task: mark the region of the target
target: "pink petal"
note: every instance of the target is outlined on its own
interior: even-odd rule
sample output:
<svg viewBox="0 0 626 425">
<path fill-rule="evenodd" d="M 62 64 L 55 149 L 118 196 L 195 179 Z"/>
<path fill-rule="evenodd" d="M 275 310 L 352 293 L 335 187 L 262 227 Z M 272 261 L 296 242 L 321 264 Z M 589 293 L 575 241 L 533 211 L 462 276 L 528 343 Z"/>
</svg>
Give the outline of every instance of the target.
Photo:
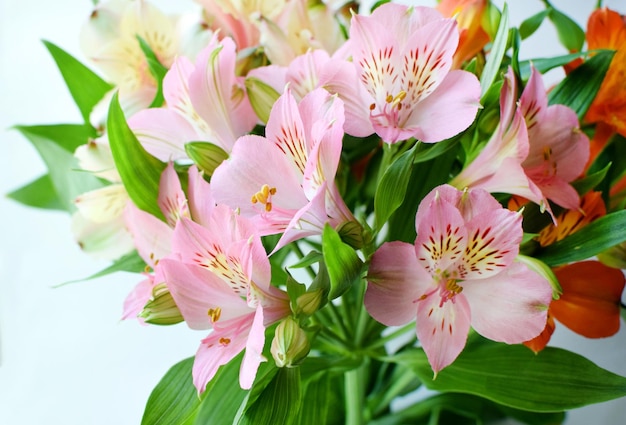
<svg viewBox="0 0 626 425">
<path fill-rule="evenodd" d="M 188 172 L 189 176 L 188 187 L 188 200 L 189 210 L 194 221 L 206 226 L 209 221 L 212 212 L 215 206 L 215 201 L 212 195 L 210 184 L 204 180 L 203 175 L 195 165 L 190 167 Z"/>
<path fill-rule="evenodd" d="M 437 291 L 417 303 L 417 335 L 433 370 L 436 374 L 455 360 L 464 348 L 470 327 L 470 307 L 464 295 L 459 293 L 451 300 L 441 303 L 441 298 Z"/>
<path fill-rule="evenodd" d="M 158 198 L 157 202 L 166 219 L 168 225 L 173 228 L 180 217 L 188 214 L 187 201 L 178 177 L 172 162 L 169 162 L 167 166 L 161 175 L 160 181 Z"/>
<path fill-rule="evenodd" d="M 124 212 L 124 221 L 128 230 L 132 235 L 134 244 L 140 256 L 150 267 L 155 268 L 157 264 L 161 259 L 170 254 L 171 250 L 173 231 L 166 223 L 150 214 L 139 209 L 133 204 L 129 202 Z"/>
<path fill-rule="evenodd" d="M 152 297 L 152 291 L 155 285 L 153 275 L 147 275 L 147 278 L 138 283 L 128 295 L 124 301 L 123 308 L 122 320 L 132 319 L 136 319 L 143 324 L 143 319 L 137 316 L 143 311 L 146 304 Z"/>
<path fill-rule="evenodd" d="M 373 255 L 367 278 L 368 284 L 364 300 L 365 306 L 370 315 L 378 321 L 388 326 L 403 325 L 415 319 L 417 312 L 417 304 L 419 299 L 429 287 L 435 288 L 432 284 L 432 277 L 420 266 L 416 260 L 414 247 L 410 244 L 402 242 L 390 242 L 382 245 Z"/>
<path fill-rule="evenodd" d="M 490 339 L 511 344 L 520 343 L 531 339 L 538 335 L 544 328 L 547 320 L 547 309 L 552 297 L 552 289 L 549 283 L 544 278 L 527 268 L 524 264 L 516 262 L 501 273 L 487 279 L 465 282 L 463 293 L 467 298 L 472 311 L 472 325 L 477 332 Z"/>
<path fill-rule="evenodd" d="M 242 389 L 250 389 L 255 379 L 260 363 L 267 360 L 262 354 L 265 341 L 264 315 L 263 308 L 259 305 L 256 310 L 253 321 L 250 327 L 249 334 L 246 344 L 244 357 L 242 361 L 239 377 L 239 382 Z"/>
</svg>

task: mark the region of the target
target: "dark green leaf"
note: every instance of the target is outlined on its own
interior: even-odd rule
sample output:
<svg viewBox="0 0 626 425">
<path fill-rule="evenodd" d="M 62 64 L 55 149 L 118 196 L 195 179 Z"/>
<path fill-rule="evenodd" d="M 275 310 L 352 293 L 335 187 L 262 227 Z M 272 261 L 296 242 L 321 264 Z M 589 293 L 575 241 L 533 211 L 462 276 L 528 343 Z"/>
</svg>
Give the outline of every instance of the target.
<svg viewBox="0 0 626 425">
<path fill-rule="evenodd" d="M 142 258 L 138 254 L 136 250 L 130 253 L 125 255 L 117 260 L 111 265 L 102 270 L 87 277 L 63 283 L 60 286 L 67 284 L 85 281 L 94 279 L 108 275 L 117 272 L 122 272 L 139 273 L 146 270 L 146 264 Z"/>
<path fill-rule="evenodd" d="M 141 37 L 137 35 L 137 38 L 141 49 L 146 59 L 150 73 L 155 78 L 157 85 L 157 91 L 153 100 L 149 108 L 162 106 L 164 102 L 163 91 L 163 80 L 168 70 L 166 67 L 161 64 L 156 55 L 148 43 Z"/>
<path fill-rule="evenodd" d="M 576 52 L 569 54 L 547 58 L 535 58 L 523 61 L 520 62 L 520 77 L 524 80 L 529 80 L 531 69 L 531 64 L 538 71 L 543 74 L 555 68 L 563 66 L 577 59 L 587 57 L 590 52 Z M 606 50 L 598 50 L 594 52 L 601 52 Z"/>
<path fill-rule="evenodd" d="M 505 2 L 502 12 L 498 29 L 491 50 L 480 79 L 481 93 L 481 98 L 485 95 L 495 79 L 499 71 L 501 63 L 507 48 L 508 30 L 508 7 Z"/>
<path fill-rule="evenodd" d="M 566 15 L 559 11 L 551 7 L 549 10 L 549 18 L 556 28 L 558 38 L 562 45 L 572 52 L 581 50 L 585 40 L 585 34 L 578 24 Z"/>
<path fill-rule="evenodd" d="M 107 128 L 111 149 L 116 166 L 125 187 L 131 199 L 136 206 L 160 219 L 165 219 L 157 203 L 161 172 L 165 169 L 166 164 L 151 156 L 143 147 L 128 126 L 122 110 L 119 104 L 117 93 L 115 94 L 110 105 L 107 124 Z"/>
<path fill-rule="evenodd" d="M 416 145 L 396 159 L 384 172 L 377 187 L 374 201 L 376 221 L 376 229 L 380 229 L 385 223 L 390 216 L 403 202 L 406 192 L 410 176 L 410 172 L 417 147 Z"/>
<path fill-rule="evenodd" d="M 90 126 L 78 125 L 45 125 L 41 126 L 19 126 L 15 127 L 32 143 L 46 164 L 49 171 L 48 175 L 56 193 L 59 202 L 64 210 L 71 212 L 75 210 L 73 201 L 78 195 L 103 186 L 102 182 L 90 173 L 79 171 L 73 171 L 78 169 L 78 162 L 73 153 L 76 147 L 86 143 L 94 135 L 94 131 Z"/>
<path fill-rule="evenodd" d="M 532 35 L 539 27 L 548 15 L 550 11 L 549 9 L 545 9 L 526 19 L 520 24 L 519 28 L 519 32 L 522 39 L 525 39 Z"/>
<path fill-rule="evenodd" d="M 613 246 L 626 241 L 626 210 L 621 210 L 599 218 L 578 231 L 555 243 L 541 249 L 534 256 L 552 267 L 568 263 L 587 259 Z"/>
<path fill-rule="evenodd" d="M 302 392 L 299 367 L 293 368 L 280 368 L 269 383 L 251 406 L 246 411 L 239 425 L 271 425 L 282 424 L 287 425 L 295 423 L 302 401 Z"/>
<path fill-rule="evenodd" d="M 208 142 L 199 142 L 190 142 L 185 144 L 185 150 L 188 155 L 194 162 L 206 175 L 210 177 L 218 166 L 226 159 L 228 158 L 228 153 L 218 146 Z"/>
<path fill-rule="evenodd" d="M 94 106 L 103 99 L 104 95 L 114 87 L 103 80 L 96 74 L 69 54 L 51 42 L 43 41 L 56 63 L 74 100 L 80 111 L 85 123 L 89 123 L 89 116 Z"/>
<path fill-rule="evenodd" d="M 193 384 L 192 379 L 192 369 L 194 358 L 192 357 L 179 362 L 170 369 L 153 390 L 147 402 L 141 424 L 144 425 L 158 425 L 187 424 L 191 422 L 197 413 L 200 406 L 201 401 L 196 389 Z"/>
<path fill-rule="evenodd" d="M 328 423 L 329 407 L 333 398 L 337 398 L 337 394 L 333 390 L 330 385 L 331 381 L 331 373 L 325 373 L 317 379 L 308 382 L 305 388 L 303 400 L 296 423 L 299 425 L 318 425 Z"/>
<path fill-rule="evenodd" d="M 363 264 L 353 248 L 342 242 L 339 235 L 330 225 L 326 224 L 323 231 L 322 240 L 322 249 L 324 261 L 325 262 L 330 280 L 330 290 L 327 298 L 331 300 L 340 296 L 350 288 L 354 282 L 360 278 Z"/>
<path fill-rule="evenodd" d="M 571 183 L 581 197 L 589 191 L 593 189 L 604 180 L 608 172 L 611 167 L 611 163 L 608 163 L 604 168 L 597 171 L 577 180 Z"/>
<path fill-rule="evenodd" d="M 595 55 L 578 67 L 563 80 L 549 93 L 548 98 L 549 104 L 563 104 L 573 109 L 577 114 L 579 119 L 582 120 L 601 86 L 613 56 L 615 52 L 609 51 L 604 51 Z"/>
<path fill-rule="evenodd" d="M 58 210 L 65 210 L 63 203 L 59 199 L 53 184 L 49 175 L 46 174 L 27 184 L 7 194 L 7 197 L 25 205 L 38 208 Z"/>
<path fill-rule="evenodd" d="M 602 402 L 626 396 L 626 378 L 604 370 L 582 356 L 563 349 L 548 347 L 536 355 L 525 346 L 490 343 L 479 348 L 466 350 L 449 366 L 444 369 L 433 380 L 433 373 L 423 351 L 418 349 L 405 352 L 389 359 L 406 365 L 411 368 L 429 389 L 444 392 L 459 392 L 477 395 L 501 404 L 519 409 L 540 412 L 559 412 L 594 403 Z"/>
</svg>

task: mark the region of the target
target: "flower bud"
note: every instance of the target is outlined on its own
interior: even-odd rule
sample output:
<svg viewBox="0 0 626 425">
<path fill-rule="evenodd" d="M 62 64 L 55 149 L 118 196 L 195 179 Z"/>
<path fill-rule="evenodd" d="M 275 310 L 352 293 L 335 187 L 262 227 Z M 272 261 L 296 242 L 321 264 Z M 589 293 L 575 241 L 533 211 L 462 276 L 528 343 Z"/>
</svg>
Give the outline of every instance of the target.
<svg viewBox="0 0 626 425">
<path fill-rule="evenodd" d="M 322 299 L 323 293 L 322 289 L 317 289 L 310 292 L 307 292 L 299 296 L 296 300 L 296 315 L 305 314 L 303 315 L 309 316 L 313 315 L 318 309 L 321 303 Z"/>
<path fill-rule="evenodd" d="M 254 77 L 249 77 L 245 79 L 245 84 L 250 102 L 253 109 L 262 122 L 267 123 L 273 105 L 279 97 L 279 93 L 270 86 L 259 79 Z"/>
<path fill-rule="evenodd" d="M 356 249 L 360 249 L 363 245 L 363 234 L 362 236 L 363 229 L 361 225 L 356 221 L 346 221 L 337 228 L 337 232 L 338 232 L 340 236 L 342 241 L 347 244 Z"/>
<path fill-rule="evenodd" d="M 218 166 L 226 159 L 228 158 L 228 153 L 218 146 L 208 142 L 194 141 L 196 142 L 189 142 L 185 144 L 185 150 L 187 154 L 194 162 L 200 170 L 210 177 Z"/>
<path fill-rule="evenodd" d="M 271 345 L 271 353 L 278 367 L 293 367 L 300 363 L 307 355 L 310 349 L 310 345 L 306 334 L 292 317 L 287 317 L 277 326 L 274 338 Z"/>
<path fill-rule="evenodd" d="M 169 325 L 179 323 L 184 320 L 180 311 L 175 303 L 171 294 L 165 283 L 162 283 L 157 285 L 153 288 L 152 299 L 147 302 L 143 310 L 139 315 L 147 323 L 159 325 Z"/>
</svg>

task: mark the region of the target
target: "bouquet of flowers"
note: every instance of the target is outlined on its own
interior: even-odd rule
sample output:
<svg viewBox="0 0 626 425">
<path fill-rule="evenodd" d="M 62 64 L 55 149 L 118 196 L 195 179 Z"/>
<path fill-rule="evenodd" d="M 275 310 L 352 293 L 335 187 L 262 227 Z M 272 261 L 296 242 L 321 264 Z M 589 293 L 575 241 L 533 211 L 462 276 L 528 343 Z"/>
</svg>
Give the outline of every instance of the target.
<svg viewBox="0 0 626 425">
<path fill-rule="evenodd" d="M 411 424 L 478 423 L 510 417 L 527 424 L 562 423 L 566 410 L 626 396 L 626 378 L 605 370 L 579 354 L 548 345 L 557 322 L 590 339 L 615 335 L 626 310 L 622 300 L 626 262 L 626 85 L 626 19 L 598 3 L 585 31 L 546 0 L 544 9 L 513 27 L 506 4 L 499 8 L 487 0 L 441 0 L 434 8 L 388 2 L 281 0 L 253 2 L 198 0 L 199 13 L 172 17 L 143 0 L 113 0 L 96 4 L 80 35 L 87 64 L 52 43 L 46 43 L 84 120 L 81 124 L 16 127 L 40 152 L 50 171 L 8 196 L 33 207 L 64 210 L 72 214 L 72 232 L 85 253 L 112 261 L 94 277 L 121 271 L 137 273 L 137 285 L 123 301 L 123 318 L 147 325 L 184 325 L 204 332 L 195 355 L 174 365 L 155 388 L 146 405 L 142 424 Z M 520 60 L 520 46 L 542 25 L 553 25 L 568 53 L 557 57 Z M 545 87 L 542 74 L 563 66 L 566 76 L 554 87 Z"/>
</svg>

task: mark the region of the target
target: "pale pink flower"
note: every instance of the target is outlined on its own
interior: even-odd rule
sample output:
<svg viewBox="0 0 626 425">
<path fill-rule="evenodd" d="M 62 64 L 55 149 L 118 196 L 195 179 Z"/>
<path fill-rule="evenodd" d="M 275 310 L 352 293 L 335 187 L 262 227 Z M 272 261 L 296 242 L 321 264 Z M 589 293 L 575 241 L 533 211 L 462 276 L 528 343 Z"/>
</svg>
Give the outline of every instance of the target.
<svg viewBox="0 0 626 425">
<path fill-rule="evenodd" d="M 164 79 L 163 91 L 166 104 L 163 108 L 153 108 L 141 111 L 128 120 L 129 125 L 147 151 L 163 161 L 175 160 L 187 157 L 184 147 L 185 143 L 193 141 L 205 141 L 213 143 L 229 153 L 236 139 L 252 130 L 257 122 L 257 118 L 249 102 L 242 79 L 235 74 L 236 57 L 237 53 L 234 42 L 228 37 L 219 42 L 215 36 L 206 48 L 199 53 L 194 66 L 186 57 L 178 57 Z"/>
<path fill-rule="evenodd" d="M 341 154 L 344 118 L 342 101 L 321 88 L 310 92 L 298 105 L 289 89 L 278 99 L 272 108 L 266 129 L 266 137 L 251 135 L 244 136 L 237 140 L 230 157 L 217 168 L 212 177 L 212 188 L 216 201 L 239 211 L 243 216 L 251 217 L 261 235 L 274 234 L 284 232 L 276 249 L 296 239 L 321 233 L 326 222 L 336 228 L 353 218 L 340 195 L 334 181 Z"/>
<path fill-rule="evenodd" d="M 388 3 L 376 8 L 371 16 L 353 15 L 350 31 L 350 39 L 353 62 L 357 69 L 358 77 L 369 91 L 369 101 L 363 105 L 376 132 L 386 142 L 393 143 L 413 137 L 424 142 L 437 142 L 454 136 L 467 128 L 474 120 L 479 107 L 480 85 L 475 75 L 461 70 L 450 70 L 459 38 L 455 20 L 446 18 L 434 9 L 425 7 L 410 7 Z"/>
<path fill-rule="evenodd" d="M 206 228 L 184 217 L 179 221 L 174 231 L 172 255 L 162 260 L 159 265 L 175 302 L 189 327 L 193 329 L 212 329 L 212 333 L 203 340 L 197 352 L 193 370 L 194 384 L 199 392 L 203 391 L 220 366 L 227 363 L 245 348 L 245 354 L 240 373 L 240 386 L 248 390 L 252 385 L 259 365 L 264 359 L 261 353 L 265 342 L 264 333 L 266 327 L 290 314 L 289 300 L 286 293 L 271 285 L 270 263 L 255 228 L 248 220 L 220 204 L 214 209 Z"/>
<path fill-rule="evenodd" d="M 369 271 L 365 305 L 369 313 L 377 320 L 386 325 L 402 325 L 416 319 L 417 335 L 435 373 L 452 363 L 464 348 L 470 326 L 486 338 L 511 344 L 531 339 L 542 331 L 547 319 L 547 308 L 552 296 L 552 289 L 547 280 L 529 269 L 525 264 L 515 261 L 522 238 L 521 215 L 503 208 L 490 194 L 483 190 L 460 191 L 448 185 L 436 187 L 421 203 L 416 214 L 417 237 L 414 245 L 402 242 L 387 242 L 374 254 Z"/>
</svg>

